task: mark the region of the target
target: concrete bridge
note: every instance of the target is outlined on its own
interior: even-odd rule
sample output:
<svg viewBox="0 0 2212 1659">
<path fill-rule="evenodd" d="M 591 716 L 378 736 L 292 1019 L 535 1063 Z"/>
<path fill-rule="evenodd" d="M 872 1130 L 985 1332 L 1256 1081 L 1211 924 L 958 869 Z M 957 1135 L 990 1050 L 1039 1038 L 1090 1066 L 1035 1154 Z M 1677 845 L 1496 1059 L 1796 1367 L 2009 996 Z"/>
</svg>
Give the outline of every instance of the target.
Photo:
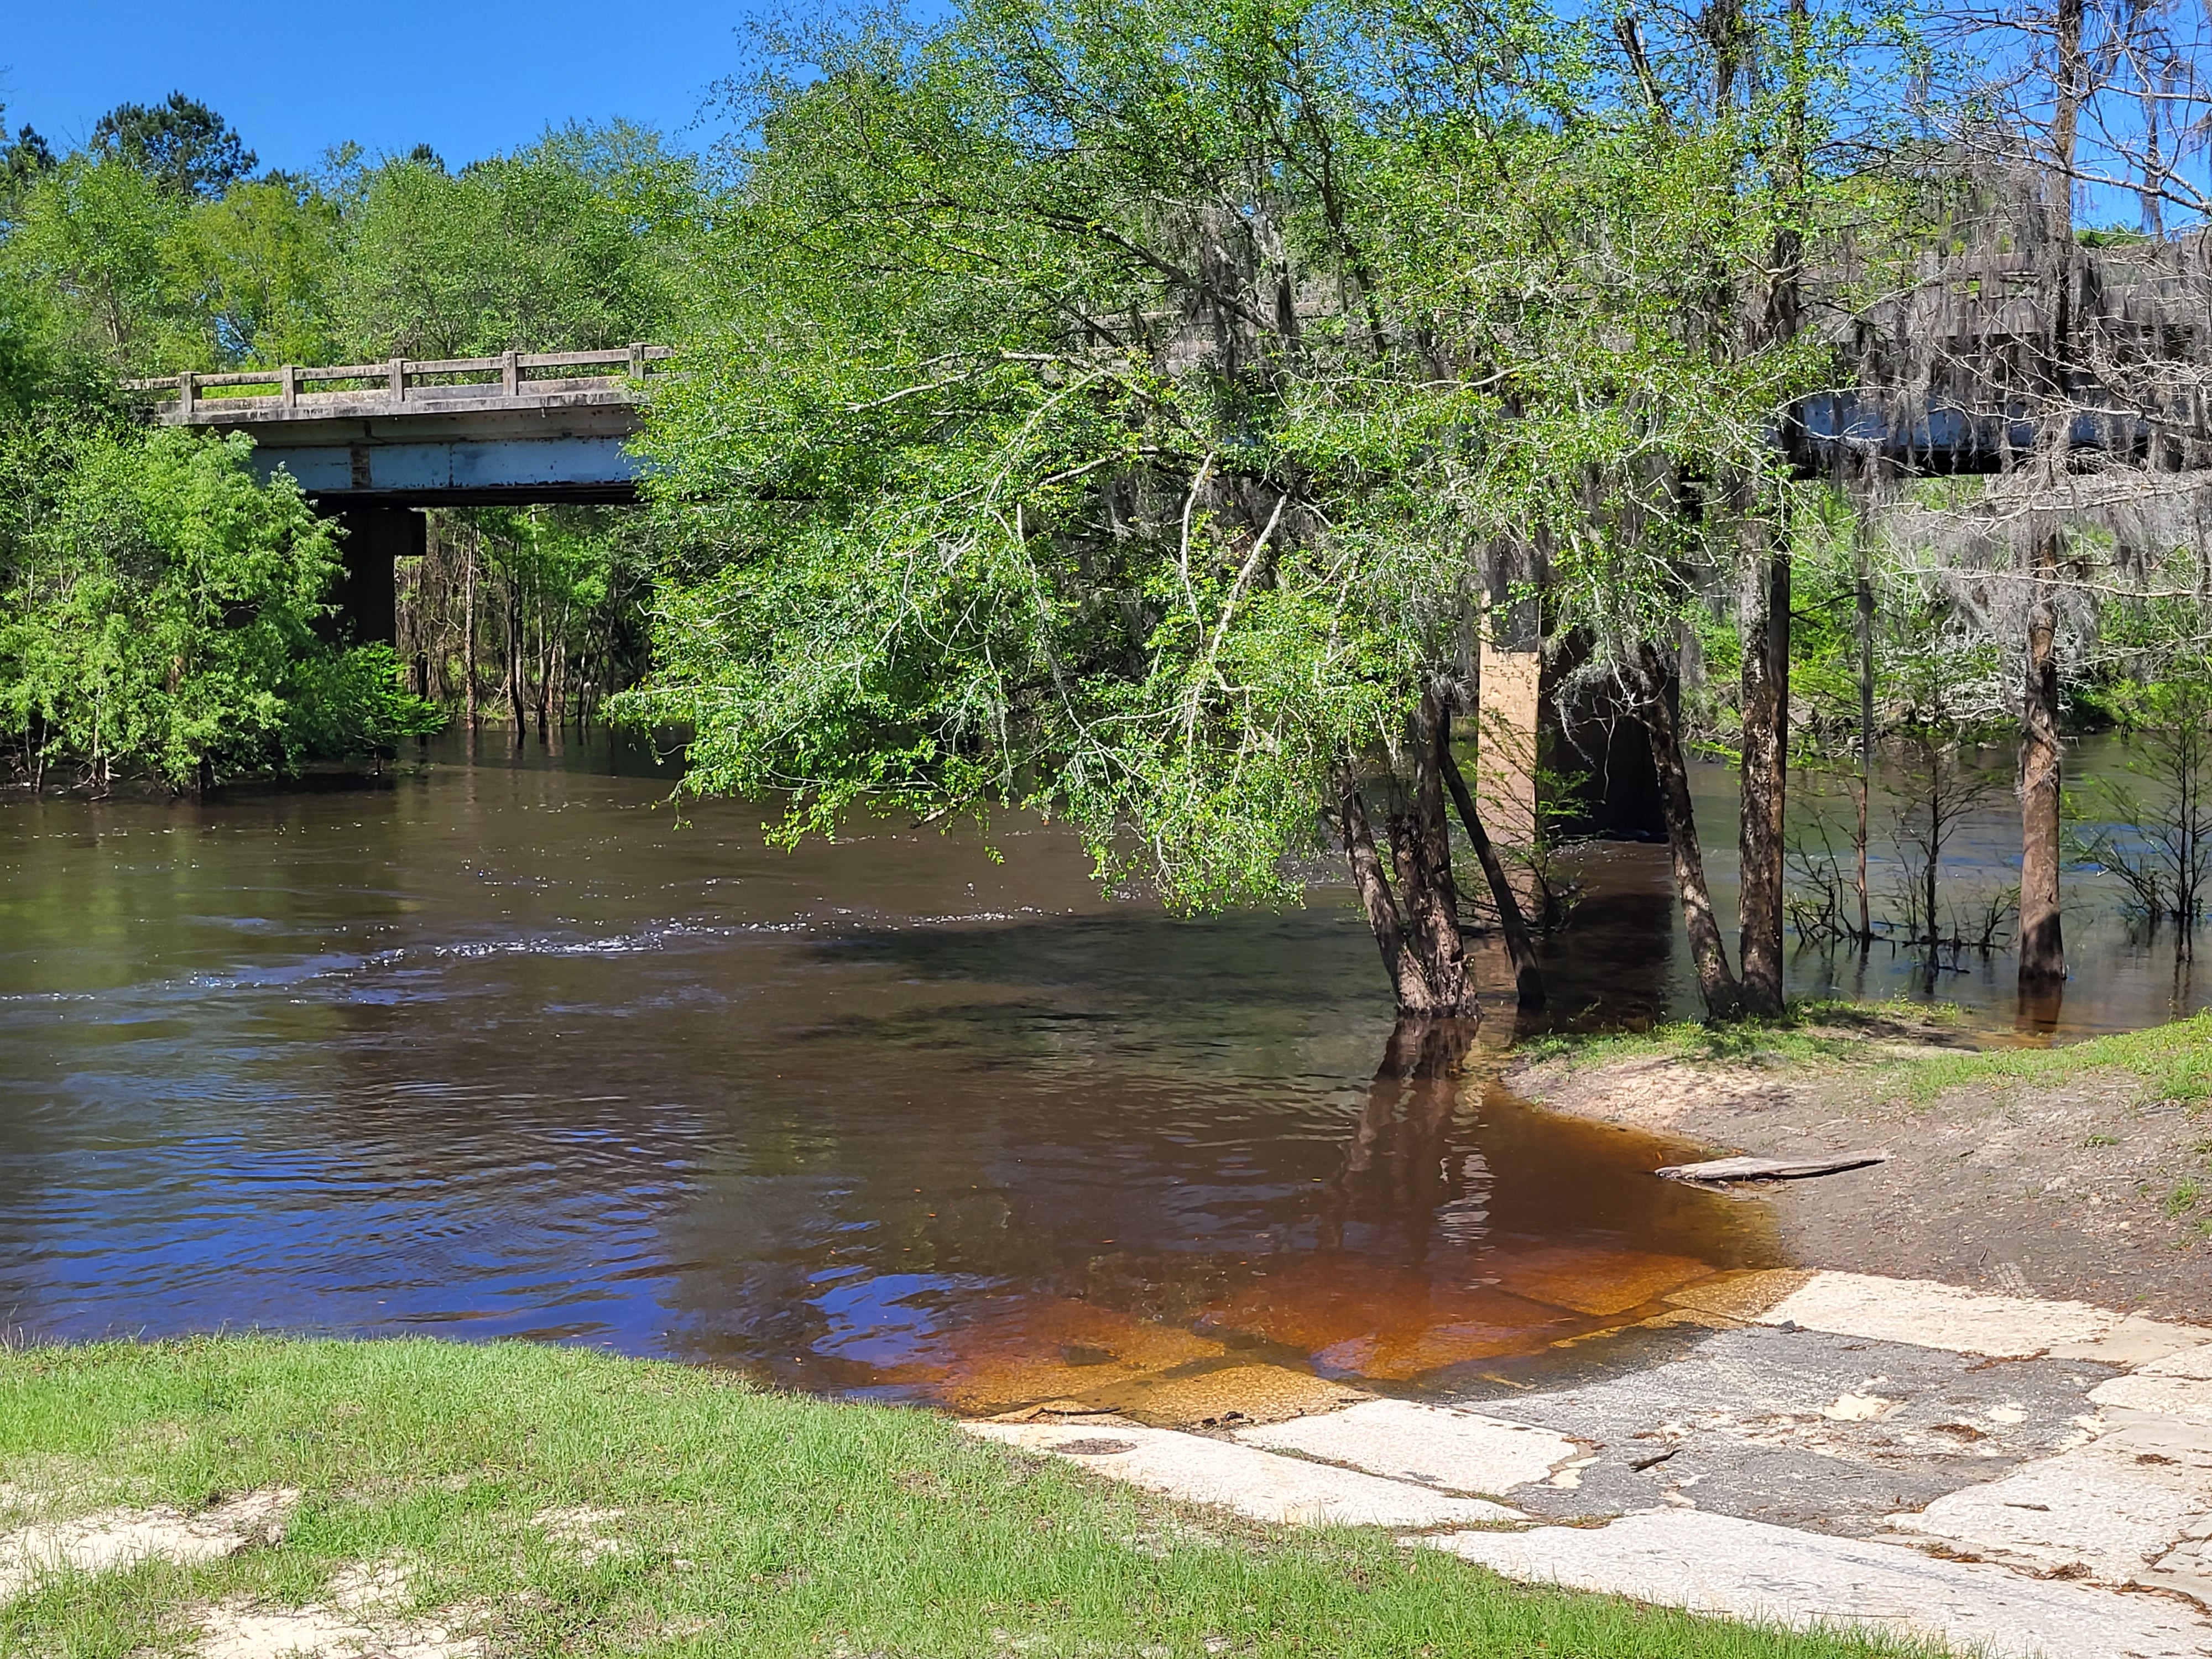
<svg viewBox="0 0 2212 1659">
<path fill-rule="evenodd" d="M 420 509 L 429 507 L 635 501 L 641 465 L 625 447 L 639 428 L 640 408 L 670 349 L 641 344 L 622 349 L 441 360 L 196 374 L 128 382 L 161 423 L 249 433 L 256 445 L 253 465 L 264 477 L 288 472 L 319 509 L 344 525 L 345 581 L 338 600 L 358 640 L 394 638 L 393 560 L 424 551 L 425 526 Z"/>
</svg>

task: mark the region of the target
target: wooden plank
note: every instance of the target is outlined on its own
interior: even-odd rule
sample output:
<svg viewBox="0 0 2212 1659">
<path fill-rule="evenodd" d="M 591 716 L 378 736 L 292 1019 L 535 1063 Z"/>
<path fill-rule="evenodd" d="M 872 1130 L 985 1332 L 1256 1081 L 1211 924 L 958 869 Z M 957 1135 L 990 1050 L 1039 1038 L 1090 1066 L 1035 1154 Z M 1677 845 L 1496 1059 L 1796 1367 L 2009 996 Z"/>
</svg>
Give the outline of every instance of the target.
<svg viewBox="0 0 2212 1659">
<path fill-rule="evenodd" d="M 1864 1167 L 1888 1160 L 1890 1154 L 1885 1150 L 1868 1150 L 1802 1158 L 1781 1159 L 1742 1156 L 1661 1168 L 1652 1173 L 1669 1180 L 1693 1182 L 1776 1179 L 1801 1179 Z"/>
</svg>

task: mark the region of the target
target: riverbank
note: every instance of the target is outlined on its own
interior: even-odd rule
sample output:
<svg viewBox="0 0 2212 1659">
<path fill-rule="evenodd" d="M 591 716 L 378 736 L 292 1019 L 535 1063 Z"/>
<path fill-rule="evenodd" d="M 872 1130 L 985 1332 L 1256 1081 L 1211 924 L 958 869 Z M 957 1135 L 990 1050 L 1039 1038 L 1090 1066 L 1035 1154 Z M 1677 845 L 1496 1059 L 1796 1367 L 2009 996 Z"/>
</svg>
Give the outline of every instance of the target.
<svg viewBox="0 0 2212 1659">
<path fill-rule="evenodd" d="M 1781 1024 L 1713 1030 L 1682 1024 L 1640 1034 L 1539 1042 L 1504 1074 L 1506 1086 L 1554 1112 L 1695 1139 L 1721 1152 L 1795 1158 L 1871 1147 L 1887 1150 L 1887 1162 L 1837 1175 L 1767 1186 L 1742 1198 L 1775 1206 L 1782 1246 L 1800 1265 L 1937 1280 L 1992 1292 L 2073 1298 L 2201 1322 L 2212 1316 L 2212 1018 L 2203 1015 L 2153 1029 L 2049 1048 L 1979 1048 L 1940 1012 L 1889 1005 L 1855 1009 L 1820 1004 Z"/>
<path fill-rule="evenodd" d="M 1401 1550 L 1386 1531 L 1267 1528 L 1111 1484 L 1073 1466 L 981 1443 L 933 1413 L 764 1393 L 708 1370 L 539 1346 L 228 1339 L 0 1352 L 0 1654 L 191 1652 L 230 1659 L 377 1652 L 413 1659 L 612 1653 L 1096 1655 L 1563 1656 L 1827 1659 L 1913 1651 L 1872 1638 L 1760 1631 L 1605 1597 L 1511 1585 L 1442 1552 Z"/>
</svg>

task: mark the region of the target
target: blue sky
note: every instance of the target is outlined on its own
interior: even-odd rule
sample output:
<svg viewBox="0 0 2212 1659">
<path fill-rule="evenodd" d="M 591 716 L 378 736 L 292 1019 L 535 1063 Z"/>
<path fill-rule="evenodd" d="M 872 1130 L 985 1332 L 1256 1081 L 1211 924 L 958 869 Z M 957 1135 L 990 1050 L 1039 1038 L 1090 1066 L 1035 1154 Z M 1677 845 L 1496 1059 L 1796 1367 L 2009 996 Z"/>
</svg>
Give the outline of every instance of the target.
<svg viewBox="0 0 2212 1659">
<path fill-rule="evenodd" d="M 102 112 L 122 101 L 155 102 L 178 88 L 211 105 L 235 125 L 265 167 L 307 168 L 334 142 L 356 139 L 371 150 L 405 150 L 426 142 L 454 165 L 531 140 L 550 122 L 625 117 L 662 127 L 683 148 L 702 148 L 722 130 L 718 120 L 694 127 L 715 80 L 738 69 L 743 44 L 735 30 L 759 0 L 354 0 L 344 5 L 301 0 L 0 0 L 0 96 L 9 132 L 28 121 L 61 150 L 81 140 Z"/>
</svg>

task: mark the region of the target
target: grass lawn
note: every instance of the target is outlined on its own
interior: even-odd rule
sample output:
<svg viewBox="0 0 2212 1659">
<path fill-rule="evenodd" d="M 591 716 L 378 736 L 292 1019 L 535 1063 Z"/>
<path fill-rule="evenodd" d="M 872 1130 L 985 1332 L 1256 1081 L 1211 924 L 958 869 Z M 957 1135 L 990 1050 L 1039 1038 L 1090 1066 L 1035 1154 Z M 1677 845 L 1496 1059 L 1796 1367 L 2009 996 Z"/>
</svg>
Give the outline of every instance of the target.
<svg viewBox="0 0 2212 1659">
<path fill-rule="evenodd" d="M 1548 1036 L 1522 1045 L 1517 1055 L 1531 1061 L 1560 1060 L 1577 1068 L 1641 1058 L 1869 1070 L 1878 1082 L 1917 1102 L 1928 1103 L 1946 1090 L 1966 1085 L 2063 1084 L 2099 1071 L 2132 1071 L 2148 1085 L 2149 1097 L 2197 1106 L 2212 1097 L 2212 1010 L 2163 1025 L 2041 1048 L 1930 1047 L 1925 1053 L 1902 1054 L 1887 1046 L 1959 1036 L 1957 1012 L 1938 1004 L 1820 1002 L 1796 1004 L 1780 1019 L 1749 1019 L 1718 1025 L 1685 1022 L 1660 1024 L 1641 1032 Z"/>
<path fill-rule="evenodd" d="M 1231 1654 L 1504 1659 L 1533 1656 L 1825 1659 L 1916 1650 L 1869 1638 L 1760 1631 L 1590 1595 L 1518 1588 L 1441 1553 L 1400 1549 L 1379 1532 L 1273 1531 L 1133 1493 L 1070 1467 L 1008 1455 L 926 1413 L 767 1394 L 709 1370 L 536 1346 L 237 1339 L 0 1351 L 0 1531 L 118 1506 L 199 1508 L 249 1492 L 286 1487 L 300 1493 L 280 1540 L 189 1566 L 150 1560 L 119 1572 L 49 1577 L 0 1607 L 0 1654 L 132 1656 L 191 1652 L 210 1609 L 298 1607 L 331 1600 L 334 1580 L 392 1567 L 407 1618 L 475 1634 L 484 1655 L 1091 1656 L 1149 1659 Z"/>
</svg>

